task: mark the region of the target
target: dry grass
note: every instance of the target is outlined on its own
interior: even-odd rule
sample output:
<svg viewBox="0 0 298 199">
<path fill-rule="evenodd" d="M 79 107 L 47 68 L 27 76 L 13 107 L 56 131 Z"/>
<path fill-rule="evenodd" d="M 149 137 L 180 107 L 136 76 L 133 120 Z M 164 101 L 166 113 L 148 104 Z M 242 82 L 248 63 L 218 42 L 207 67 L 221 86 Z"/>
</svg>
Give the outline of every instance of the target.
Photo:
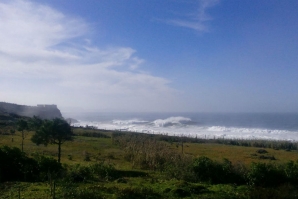
<svg viewBox="0 0 298 199">
<path fill-rule="evenodd" d="M 261 154 L 258 154 L 256 151 L 261 148 L 251 147 L 236 146 L 217 144 L 213 144 L 205 143 L 201 144 L 193 143 L 184 143 L 184 153 L 192 155 L 196 157 L 199 156 L 206 156 L 214 160 L 222 161 L 223 157 L 228 159 L 233 163 L 241 163 L 248 166 L 252 162 L 268 162 L 280 164 L 281 163 L 285 163 L 291 160 L 296 162 L 298 159 L 298 151 L 286 151 L 284 150 L 264 149 L 269 152 L 265 155 L 275 156 L 276 160 L 265 160 L 259 158 Z"/>
<path fill-rule="evenodd" d="M 256 151 L 260 148 L 227 145 L 211 143 L 184 143 L 184 153 L 195 157 L 202 156 L 206 156 L 214 160 L 220 161 L 224 158 L 228 159 L 233 163 L 241 163 L 248 166 L 252 162 L 269 162 L 278 164 L 287 162 L 291 160 L 294 161 L 298 161 L 298 151 L 293 151 L 277 150 L 266 148 L 269 153 L 265 155 L 275 156 L 276 160 L 260 159 L 260 155 Z M 90 162 L 83 161 L 86 153 L 90 154 L 91 162 L 102 161 L 104 160 L 114 164 L 120 169 L 127 169 L 131 168 L 131 164 L 124 160 L 124 151 L 119 148 L 118 146 L 113 143 L 111 138 L 100 138 L 75 136 L 73 141 L 69 142 L 65 142 L 62 146 L 62 155 L 61 159 L 62 163 L 73 164 L 89 164 Z M 35 152 L 47 155 L 52 155 L 55 159 L 57 156 L 57 145 L 49 145 L 46 147 L 42 145 L 38 146 L 31 142 L 30 139 L 34 132 L 29 132 L 25 138 L 24 147 L 24 151 L 29 155 Z M 0 135 L 0 146 L 6 145 L 8 146 L 21 148 L 21 139 L 20 132 L 16 132 L 16 135 Z M 173 143 L 168 145 L 181 153 L 181 144 Z M 111 136 L 111 133 L 105 131 L 105 134 Z M 73 160 L 68 160 L 70 155 Z M 13 142 L 11 141 L 13 136 Z"/>
<path fill-rule="evenodd" d="M 123 160 L 123 152 L 118 147 L 113 145 L 111 138 L 96 138 L 88 137 L 74 136 L 74 140 L 69 142 L 65 142 L 62 146 L 62 151 L 61 162 L 68 164 L 88 164 L 93 162 L 105 160 L 118 165 L 122 165 L 123 167 L 127 167 L 128 163 Z M 30 140 L 34 132 L 29 132 L 26 137 L 24 141 L 24 152 L 30 155 L 33 153 L 39 153 L 57 158 L 58 145 L 50 145 L 46 146 L 40 145 L 38 146 Z M 9 135 L 0 135 L 0 146 L 8 145 L 6 146 L 21 148 L 21 135 L 18 131 L 14 136 Z M 86 153 L 90 154 L 91 161 L 84 161 L 85 155 Z M 72 160 L 68 159 L 71 155 Z M 13 142 L 11 141 L 13 137 Z"/>
</svg>

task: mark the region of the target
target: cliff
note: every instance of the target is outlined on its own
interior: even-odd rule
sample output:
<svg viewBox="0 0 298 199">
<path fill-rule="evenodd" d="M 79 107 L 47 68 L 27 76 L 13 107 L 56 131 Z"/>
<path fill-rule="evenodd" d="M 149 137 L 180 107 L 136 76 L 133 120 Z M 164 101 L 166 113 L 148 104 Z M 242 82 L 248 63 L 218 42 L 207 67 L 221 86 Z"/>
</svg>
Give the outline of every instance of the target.
<svg viewBox="0 0 298 199">
<path fill-rule="evenodd" d="M 62 115 L 59 109 L 58 109 L 56 105 L 43 105 L 31 106 L 21 105 L 3 102 L 0 102 L 0 112 L 4 112 L 8 113 L 17 114 L 17 115 L 30 117 L 37 116 L 43 119 L 50 119 L 57 118 L 62 118 Z"/>
</svg>

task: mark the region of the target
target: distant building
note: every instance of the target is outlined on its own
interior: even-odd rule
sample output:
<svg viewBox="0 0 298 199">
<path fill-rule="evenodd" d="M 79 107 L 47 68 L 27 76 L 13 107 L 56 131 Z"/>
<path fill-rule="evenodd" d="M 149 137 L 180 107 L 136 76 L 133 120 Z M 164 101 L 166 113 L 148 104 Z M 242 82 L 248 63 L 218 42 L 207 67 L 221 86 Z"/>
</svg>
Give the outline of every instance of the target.
<svg viewBox="0 0 298 199">
<path fill-rule="evenodd" d="M 57 106 L 58 105 L 51 104 L 53 105 L 41 104 L 37 104 L 37 107 L 48 108 L 55 108 L 56 110 Z"/>
</svg>

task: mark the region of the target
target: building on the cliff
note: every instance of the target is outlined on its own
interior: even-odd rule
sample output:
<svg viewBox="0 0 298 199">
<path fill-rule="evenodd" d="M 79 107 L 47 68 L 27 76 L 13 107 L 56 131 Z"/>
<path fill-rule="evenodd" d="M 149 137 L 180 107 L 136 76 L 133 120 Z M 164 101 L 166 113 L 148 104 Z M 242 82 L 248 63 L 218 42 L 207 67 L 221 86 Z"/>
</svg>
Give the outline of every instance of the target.
<svg viewBox="0 0 298 199">
<path fill-rule="evenodd" d="M 58 105 L 52 104 L 53 105 L 43 104 L 37 104 L 37 107 L 44 108 L 55 108 L 56 110 L 57 106 Z"/>
</svg>

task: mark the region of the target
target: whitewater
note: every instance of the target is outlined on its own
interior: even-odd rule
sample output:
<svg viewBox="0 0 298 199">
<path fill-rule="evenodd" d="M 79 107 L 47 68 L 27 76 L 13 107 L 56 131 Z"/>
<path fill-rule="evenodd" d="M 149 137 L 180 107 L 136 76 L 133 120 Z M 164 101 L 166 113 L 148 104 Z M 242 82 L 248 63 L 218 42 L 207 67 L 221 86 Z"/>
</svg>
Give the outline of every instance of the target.
<svg viewBox="0 0 298 199">
<path fill-rule="evenodd" d="M 298 114 L 294 113 L 236 113 L 167 113 L 91 113 L 64 113 L 63 116 L 70 117 L 77 119 L 77 123 L 71 124 L 76 127 L 82 127 L 91 126 L 99 129 L 128 131 L 153 134 L 158 134 L 193 137 L 208 139 L 247 139 L 270 140 L 277 140 L 298 141 Z"/>
</svg>

